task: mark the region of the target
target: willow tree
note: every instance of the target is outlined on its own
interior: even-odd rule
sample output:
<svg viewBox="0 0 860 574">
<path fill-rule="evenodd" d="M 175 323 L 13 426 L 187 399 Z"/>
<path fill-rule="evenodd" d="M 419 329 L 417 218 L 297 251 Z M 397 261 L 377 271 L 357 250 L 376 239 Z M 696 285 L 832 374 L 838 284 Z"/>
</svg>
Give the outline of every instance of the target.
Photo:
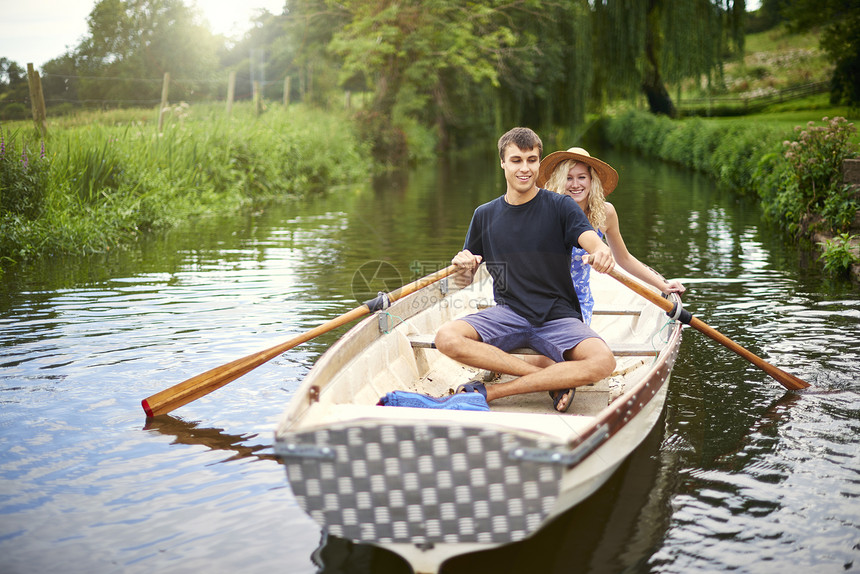
<svg viewBox="0 0 860 574">
<path fill-rule="evenodd" d="M 595 79 L 609 97 L 624 96 L 640 91 L 646 96 L 652 112 L 674 116 L 676 111 L 666 86 L 686 78 L 708 76 L 719 70 L 729 37 L 742 49 L 743 14 L 745 10 L 745 0 L 711 1 L 707 0 L 601 0 L 594 3 L 595 30 L 595 66 L 603 72 Z"/>
<path fill-rule="evenodd" d="M 367 111 L 367 125 L 373 129 L 377 151 L 382 154 L 404 147 L 405 141 L 397 126 L 404 125 L 410 119 L 434 126 L 441 146 L 446 147 L 448 127 L 455 115 L 455 82 L 468 86 L 499 86 L 499 70 L 495 64 L 516 44 L 516 31 L 499 16 L 509 3 L 498 0 L 470 3 L 447 0 L 342 0 L 328 2 L 331 8 L 337 7 L 348 15 L 349 23 L 335 33 L 328 49 L 342 58 L 341 78 L 344 83 L 360 78 L 372 92 L 372 100 Z M 523 0 L 538 7 L 537 0 Z"/>
<path fill-rule="evenodd" d="M 571 127 L 583 123 L 594 85 L 595 73 L 595 51 L 593 16 L 588 0 L 573 0 L 565 2 L 542 2 L 537 10 L 523 10 L 512 25 L 516 35 L 511 57 L 495 61 L 501 86 L 494 94 L 493 107 L 497 108 L 495 131 L 500 133 L 515 124 L 531 126 L 548 135 L 560 126 Z"/>
</svg>

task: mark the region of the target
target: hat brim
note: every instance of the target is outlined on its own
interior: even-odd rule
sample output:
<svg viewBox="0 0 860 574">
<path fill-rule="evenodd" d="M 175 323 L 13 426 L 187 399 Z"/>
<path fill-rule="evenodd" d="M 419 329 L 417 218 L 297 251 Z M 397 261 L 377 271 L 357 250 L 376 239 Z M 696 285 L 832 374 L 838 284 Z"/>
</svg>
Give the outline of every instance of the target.
<svg viewBox="0 0 860 574">
<path fill-rule="evenodd" d="M 536 181 L 537 187 L 544 187 L 551 175 L 559 164 L 567 160 L 572 160 L 584 163 L 592 167 L 600 179 L 604 191 L 604 195 L 608 195 L 616 188 L 618 181 L 618 172 L 608 164 L 596 158 L 568 151 L 557 151 L 550 154 L 543 159 L 540 164 L 539 173 Z"/>
</svg>

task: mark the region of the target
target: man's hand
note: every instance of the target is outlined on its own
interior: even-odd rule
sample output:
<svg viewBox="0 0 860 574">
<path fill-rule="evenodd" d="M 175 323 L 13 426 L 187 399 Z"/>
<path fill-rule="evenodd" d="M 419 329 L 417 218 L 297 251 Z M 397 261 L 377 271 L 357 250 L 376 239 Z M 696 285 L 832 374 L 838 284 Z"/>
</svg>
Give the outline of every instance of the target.
<svg viewBox="0 0 860 574">
<path fill-rule="evenodd" d="M 468 250 L 463 250 L 454 257 L 451 262 L 459 268 L 458 272 L 451 276 L 455 285 L 461 288 L 471 284 L 475 273 L 481 262 L 482 258 L 480 255 L 474 255 Z"/>
<path fill-rule="evenodd" d="M 600 250 L 594 253 L 588 254 L 583 256 L 583 262 L 590 265 L 592 268 L 601 273 L 606 273 L 615 267 L 615 261 L 610 249 L 608 247 L 604 250 Z"/>
<path fill-rule="evenodd" d="M 607 272 L 615 267 L 615 261 L 610 248 L 606 245 L 594 231 L 586 231 L 579 238 L 579 242 L 581 247 L 588 251 L 588 255 L 583 257 L 583 262 L 588 264 L 597 271 L 603 273 Z"/>
</svg>

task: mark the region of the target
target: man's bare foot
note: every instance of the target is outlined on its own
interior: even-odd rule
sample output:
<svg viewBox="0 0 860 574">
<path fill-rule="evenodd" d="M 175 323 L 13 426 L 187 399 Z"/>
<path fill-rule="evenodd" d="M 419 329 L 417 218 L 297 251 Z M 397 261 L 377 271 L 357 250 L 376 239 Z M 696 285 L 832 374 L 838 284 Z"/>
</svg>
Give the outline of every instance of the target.
<svg viewBox="0 0 860 574">
<path fill-rule="evenodd" d="M 566 389 L 568 390 L 552 391 L 549 393 L 553 401 L 554 406 L 557 411 L 563 413 L 567 411 L 572 403 L 576 389 Z"/>
</svg>

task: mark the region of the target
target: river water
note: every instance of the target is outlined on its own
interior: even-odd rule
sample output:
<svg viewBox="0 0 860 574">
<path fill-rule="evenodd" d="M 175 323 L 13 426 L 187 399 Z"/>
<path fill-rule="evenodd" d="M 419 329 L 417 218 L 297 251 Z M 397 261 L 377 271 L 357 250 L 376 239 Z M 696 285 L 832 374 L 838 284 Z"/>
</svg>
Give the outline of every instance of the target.
<svg viewBox="0 0 860 574">
<path fill-rule="evenodd" d="M 289 339 L 356 306 L 369 286 L 355 279 L 384 260 L 396 270 L 386 283 L 407 282 L 445 265 L 461 245 L 472 210 L 504 189 L 498 160 L 491 154 L 417 169 L 364 184 L 349 185 L 305 201 L 189 223 L 187 227 L 143 240 L 132 248 L 86 258 L 54 258 L 7 272 L 0 289 L 0 564 L 1 573 L 217 572 L 268 573 L 408 572 L 403 562 L 386 552 L 326 537 L 298 507 L 271 447 L 276 421 L 306 372 L 344 328 L 293 349 L 221 389 L 148 423 L 139 400 L 206 370 Z M 860 570 L 860 292 L 855 284 L 823 275 L 811 252 L 785 241 L 777 230 L 761 221 L 758 205 L 718 189 L 704 176 L 614 150 L 593 151 L 620 171 L 620 187 L 610 198 L 620 212 L 624 237 L 632 252 L 667 276 L 682 278 L 688 287 L 685 303 L 696 316 L 769 362 L 814 384 L 815 392 L 789 393 L 762 371 L 693 329 L 686 329 L 662 423 L 602 490 L 527 541 L 449 561 L 445 573 L 509 572 L 839 572 Z"/>
</svg>

